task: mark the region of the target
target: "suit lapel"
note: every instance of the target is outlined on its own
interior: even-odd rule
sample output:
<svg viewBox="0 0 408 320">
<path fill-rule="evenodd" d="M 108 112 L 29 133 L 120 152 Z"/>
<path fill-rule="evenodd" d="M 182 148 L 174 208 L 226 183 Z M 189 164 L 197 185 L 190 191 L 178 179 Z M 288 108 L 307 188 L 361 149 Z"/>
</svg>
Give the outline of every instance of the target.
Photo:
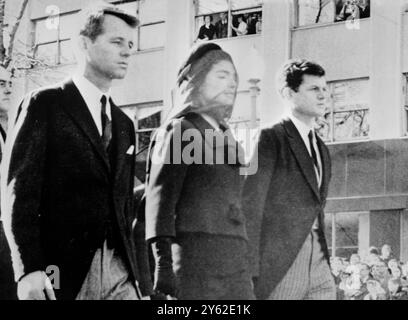
<svg viewBox="0 0 408 320">
<path fill-rule="evenodd" d="M 64 94 L 63 99 L 63 106 L 65 110 L 71 117 L 89 139 L 96 151 L 99 155 L 101 159 L 105 164 L 108 171 L 110 170 L 110 165 L 109 161 L 108 156 L 105 150 L 98 130 L 90 112 L 84 100 L 79 91 L 71 79 L 69 81 L 63 84 L 63 90 Z"/>
<path fill-rule="evenodd" d="M 320 194 L 318 186 L 318 182 L 316 178 L 316 174 L 313 167 L 313 163 L 311 159 L 308 151 L 298 131 L 292 121 L 288 119 L 283 121 L 283 126 L 287 132 L 290 146 L 297 161 L 304 175 L 310 186 L 320 201 Z"/>
<path fill-rule="evenodd" d="M 322 164 L 322 169 L 323 173 L 321 189 L 321 198 L 325 200 L 328 191 L 328 187 L 330 174 L 331 167 L 330 166 L 330 158 L 326 148 L 324 146 L 324 142 L 317 135 L 317 143 L 319 150 L 321 158 Z"/>
<path fill-rule="evenodd" d="M 120 171 L 123 167 L 123 162 L 126 158 L 126 153 L 130 145 L 128 128 L 121 112 L 117 106 L 110 100 L 111 107 L 112 121 L 112 136 L 113 152 L 112 159 L 113 157 L 112 171 L 114 174 L 115 183 L 119 175 Z"/>
</svg>

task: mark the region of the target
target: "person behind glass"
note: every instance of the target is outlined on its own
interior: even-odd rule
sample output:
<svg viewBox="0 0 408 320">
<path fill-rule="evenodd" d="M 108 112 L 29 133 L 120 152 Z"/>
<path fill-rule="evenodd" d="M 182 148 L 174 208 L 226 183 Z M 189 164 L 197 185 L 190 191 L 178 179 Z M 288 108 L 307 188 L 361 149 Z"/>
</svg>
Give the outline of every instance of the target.
<svg viewBox="0 0 408 320">
<path fill-rule="evenodd" d="M 141 264 L 147 263 L 145 253 L 140 260 L 133 231 L 135 216 L 133 205 L 133 194 L 135 166 L 135 131 L 133 123 L 114 103 L 109 93 L 113 79 L 123 79 L 126 75 L 138 21 L 136 17 L 110 4 L 99 2 L 80 12 L 76 37 L 78 48 L 79 67 L 76 74 L 62 83 L 28 93 L 20 107 L 4 156 L 9 161 L 4 166 L 5 176 L 2 183 L 2 199 L 5 204 L 3 213 L 5 230 L 12 254 L 15 278 L 18 283 L 18 299 L 37 300 L 54 299 L 71 300 L 139 300 L 142 294 L 139 287 Z M 53 287 L 46 273 L 49 265 L 59 268 L 54 273 L 56 278 Z"/>
<path fill-rule="evenodd" d="M 0 213 L 0 300 L 13 300 L 17 299 L 17 294 L 16 296 L 17 288 L 14 279 L 13 271 L 12 267 L 10 250 L 5 235 L 1 218 L 1 211 Z M 11 105 L 10 98 L 12 82 L 9 71 L 4 67 L 0 65 L 0 162 L 1 162 L 5 144 L 9 111 Z"/>
<path fill-rule="evenodd" d="M 258 14 L 257 16 L 256 29 L 256 34 L 258 34 L 262 33 L 262 15 Z"/>
<path fill-rule="evenodd" d="M 213 18 L 209 15 L 205 16 L 204 17 L 204 25 L 201 26 L 199 30 L 198 39 L 205 40 L 213 40 L 216 33 L 216 29 L 214 25 L 212 23 Z"/>
<path fill-rule="evenodd" d="M 339 14 L 336 18 L 337 21 L 351 20 L 360 19 L 360 14 L 362 10 L 360 6 L 358 4 L 356 0 L 346 0 Z"/>
<path fill-rule="evenodd" d="M 316 63 L 301 59 L 287 61 L 278 74 L 277 86 L 280 94 L 288 109 L 288 115 L 277 124 L 267 125 L 261 130 L 255 156 L 258 163 L 258 171 L 247 178 L 243 193 L 243 206 L 248 224 L 247 228 L 250 241 L 250 262 L 252 274 L 255 278 L 255 293 L 259 299 L 284 300 L 296 300 L 307 299 L 318 300 L 336 299 L 335 283 L 329 265 L 329 254 L 324 233 L 324 210 L 331 173 L 331 163 L 328 149 L 314 130 L 316 118 L 324 115 L 329 97 L 324 68 Z"/>
<path fill-rule="evenodd" d="M 236 32 L 237 36 L 240 36 L 248 34 L 248 26 L 244 19 L 242 15 L 239 15 L 237 19 L 238 19 L 238 26 L 237 28 L 235 27 L 231 24 L 231 28 Z"/>
<path fill-rule="evenodd" d="M 156 291 L 175 296 L 179 299 L 207 300 L 234 299 L 253 299 L 252 283 L 249 275 L 246 256 L 247 250 L 247 236 L 244 217 L 241 210 L 241 194 L 244 176 L 240 174 L 242 153 L 226 122 L 230 118 L 236 97 L 238 85 L 238 75 L 231 56 L 214 43 L 207 43 L 194 49 L 180 69 L 178 75 L 177 86 L 179 102 L 171 113 L 170 118 L 161 128 L 161 138 L 153 137 L 150 147 L 148 161 L 146 195 L 146 236 L 152 246 L 156 264 L 154 286 Z M 185 157 L 187 148 L 194 144 L 194 163 Z M 193 140 L 180 142 L 177 137 L 194 135 Z M 166 161 L 155 159 L 155 154 L 161 154 Z M 219 155 L 223 157 L 220 162 Z"/>
<path fill-rule="evenodd" d="M 218 39 L 227 38 L 228 36 L 228 20 L 227 15 L 225 12 L 221 12 L 223 13 L 220 13 L 220 19 L 216 22 L 215 26 L 216 30 L 216 35 Z"/>
<path fill-rule="evenodd" d="M 247 22 L 248 28 L 248 33 L 246 34 L 256 34 L 257 14 L 248 14 Z"/>
</svg>

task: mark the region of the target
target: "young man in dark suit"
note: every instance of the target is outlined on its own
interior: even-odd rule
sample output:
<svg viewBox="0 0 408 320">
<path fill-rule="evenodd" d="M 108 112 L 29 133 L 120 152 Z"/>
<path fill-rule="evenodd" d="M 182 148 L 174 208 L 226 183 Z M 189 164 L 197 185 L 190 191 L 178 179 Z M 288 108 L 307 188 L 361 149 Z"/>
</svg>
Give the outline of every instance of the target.
<svg viewBox="0 0 408 320">
<path fill-rule="evenodd" d="M 78 43 L 81 54 L 79 71 L 72 78 L 60 85 L 40 89 L 28 95 L 20 107 L 7 152 L 6 175 L 6 184 L 3 188 L 5 207 L 3 214 L 4 223 L 12 254 L 15 278 L 18 283 L 18 294 L 20 299 L 140 299 L 141 295 L 138 284 L 142 275 L 138 272 L 146 261 L 136 259 L 136 238 L 132 232 L 135 215 L 133 208 L 133 195 L 135 164 L 135 133 L 133 123 L 111 100 L 110 91 L 113 79 L 121 79 L 125 77 L 131 53 L 137 18 L 111 5 L 99 4 L 84 10 L 79 24 Z M 52 272 L 53 287 L 46 271 Z"/>
<path fill-rule="evenodd" d="M 258 299 L 335 299 L 336 294 L 334 281 L 329 268 L 329 257 L 324 232 L 324 209 L 331 173 L 331 164 L 328 149 L 314 130 L 315 119 L 324 115 L 327 106 L 328 92 L 324 69 L 317 64 L 304 60 L 291 60 L 285 64 L 278 76 L 278 89 L 289 109 L 289 116 L 279 123 L 261 130 L 257 149 L 254 155 L 258 161 L 258 172 L 254 175 L 248 176 L 243 193 L 243 203 L 248 223 L 248 230 L 251 246 L 251 259 L 250 264 L 253 268 L 252 274 L 255 279 L 255 289 Z"/>
</svg>

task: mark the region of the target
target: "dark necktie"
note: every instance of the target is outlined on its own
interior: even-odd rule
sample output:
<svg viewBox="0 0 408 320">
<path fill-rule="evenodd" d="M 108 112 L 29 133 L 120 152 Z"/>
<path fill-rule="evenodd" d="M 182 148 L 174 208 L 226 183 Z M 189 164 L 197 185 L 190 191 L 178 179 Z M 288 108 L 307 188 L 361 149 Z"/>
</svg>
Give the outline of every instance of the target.
<svg viewBox="0 0 408 320">
<path fill-rule="evenodd" d="M 102 130 L 102 140 L 106 151 L 109 151 L 108 150 L 112 136 L 112 125 L 106 113 L 106 109 L 107 99 L 105 95 L 103 95 L 101 99 L 101 110 Z"/>
<path fill-rule="evenodd" d="M 321 174 L 319 164 L 313 142 L 313 134 L 314 134 L 312 130 L 311 130 L 308 135 L 310 146 L 312 157 L 313 162 L 316 170 L 317 170 L 318 180 L 319 182 Z"/>
</svg>

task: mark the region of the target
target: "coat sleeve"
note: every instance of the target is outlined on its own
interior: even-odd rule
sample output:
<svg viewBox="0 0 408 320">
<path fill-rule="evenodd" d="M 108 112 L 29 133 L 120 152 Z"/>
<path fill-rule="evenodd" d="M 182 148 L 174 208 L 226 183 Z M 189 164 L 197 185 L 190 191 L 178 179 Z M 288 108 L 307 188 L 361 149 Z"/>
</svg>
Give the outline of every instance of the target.
<svg viewBox="0 0 408 320">
<path fill-rule="evenodd" d="M 244 185 L 243 194 L 243 209 L 247 223 L 247 230 L 249 241 L 249 251 L 248 256 L 251 274 L 253 278 L 259 275 L 260 249 L 260 242 L 262 225 L 265 203 L 273 173 L 275 165 L 276 152 L 274 147 L 275 143 L 270 137 L 268 131 L 262 129 L 257 146 L 252 157 L 251 162 L 258 161 L 258 169 L 256 173 L 247 177 Z"/>
<path fill-rule="evenodd" d="M 40 242 L 40 225 L 42 188 L 44 176 L 44 167 L 46 160 L 47 136 L 46 102 L 37 95 L 31 95 L 26 98 L 25 108 L 20 114 L 15 126 L 11 131 L 6 145 L 4 159 L 2 180 L 2 205 L 3 211 L 2 215 L 5 231 L 10 247 L 15 277 L 16 282 L 24 275 L 39 270 L 45 270 Z"/>
<path fill-rule="evenodd" d="M 158 129 L 149 151 L 149 159 L 150 167 L 146 184 L 146 239 L 151 239 L 162 236 L 169 237 L 176 237 L 176 229 L 175 225 L 177 204 L 180 198 L 184 180 L 188 167 L 182 160 L 182 152 L 184 145 L 181 139 L 185 120 L 175 120 L 165 129 Z"/>
</svg>

